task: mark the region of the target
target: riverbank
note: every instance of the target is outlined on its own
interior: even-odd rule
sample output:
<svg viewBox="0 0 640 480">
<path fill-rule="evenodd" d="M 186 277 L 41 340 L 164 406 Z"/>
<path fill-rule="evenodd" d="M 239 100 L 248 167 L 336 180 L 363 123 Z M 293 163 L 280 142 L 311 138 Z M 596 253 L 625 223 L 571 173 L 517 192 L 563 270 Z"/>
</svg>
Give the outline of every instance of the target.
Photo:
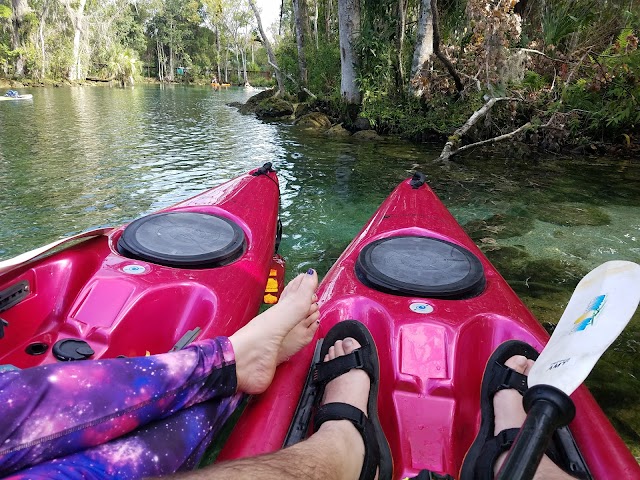
<svg viewBox="0 0 640 480">
<path fill-rule="evenodd" d="M 473 147 L 475 155 L 492 155 L 507 151 L 515 157 L 524 159 L 535 153 L 573 155 L 611 155 L 634 157 L 640 153 L 640 126 L 624 130 L 603 127 L 588 129 L 578 112 L 555 112 L 544 122 L 534 114 L 543 108 L 545 97 L 539 94 L 530 96 L 527 101 L 514 97 L 493 106 L 484 119 L 465 132 L 464 137 L 457 135 L 457 131 L 482 108 L 485 101 L 480 95 L 471 93 L 463 97 L 443 95 L 433 97 L 429 104 L 416 100 L 393 101 L 383 98 L 367 102 L 355 112 L 348 112 L 337 98 L 307 99 L 301 103 L 293 94 L 276 99 L 274 90 L 267 90 L 248 100 L 245 106 L 235 105 L 243 113 L 255 113 L 261 120 L 293 122 L 309 129 L 317 130 L 330 136 L 359 138 L 369 141 L 383 141 L 385 137 L 397 137 L 418 143 L 444 145 L 449 141 L 454 147 L 454 153 Z M 88 79 L 82 82 L 25 79 L 17 80 L 0 78 L 0 90 L 41 87 L 69 87 L 98 86 L 119 87 L 121 83 L 114 80 Z M 155 77 L 138 79 L 138 84 L 161 84 Z M 177 85 L 209 85 L 204 81 L 189 82 L 170 82 Z M 504 133 L 521 130 L 510 136 Z"/>
<path fill-rule="evenodd" d="M 288 95 L 283 98 L 276 97 L 274 89 L 258 93 L 243 105 L 233 105 L 245 114 L 253 113 L 260 119 L 271 122 L 276 121 L 293 122 L 305 128 L 318 130 L 330 136 L 362 138 L 368 140 L 381 140 L 386 136 L 395 136 L 415 142 L 444 145 L 448 142 L 457 142 L 456 149 L 462 151 L 472 146 L 475 154 L 484 155 L 507 151 L 516 158 L 526 158 L 535 153 L 546 153 L 576 155 L 602 155 L 635 156 L 640 152 L 640 136 L 636 130 L 621 134 L 613 129 L 607 132 L 601 129 L 599 138 L 581 128 L 576 114 L 557 112 L 543 125 L 539 119 L 532 121 L 528 120 L 539 105 L 508 99 L 485 113 L 486 120 L 475 124 L 464 133 L 464 138 L 456 136 L 461 127 L 488 104 L 477 95 L 447 101 L 444 97 L 437 99 L 427 106 L 418 101 L 405 103 L 373 102 L 361 109 L 359 114 L 349 115 L 338 101 L 330 99 L 315 99 L 299 103 L 295 97 Z M 511 136 L 503 134 L 519 129 L 518 124 L 527 126 Z"/>
</svg>

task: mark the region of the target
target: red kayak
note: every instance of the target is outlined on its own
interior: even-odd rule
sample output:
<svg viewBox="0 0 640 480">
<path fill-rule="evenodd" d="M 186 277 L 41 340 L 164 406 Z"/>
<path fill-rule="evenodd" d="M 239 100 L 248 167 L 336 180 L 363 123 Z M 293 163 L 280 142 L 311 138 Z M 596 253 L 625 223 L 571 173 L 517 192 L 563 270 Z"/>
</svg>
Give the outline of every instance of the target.
<svg viewBox="0 0 640 480">
<path fill-rule="evenodd" d="M 321 310 L 319 338 L 338 322 L 351 318 L 363 322 L 375 337 L 381 364 L 378 412 L 393 454 L 395 478 L 413 477 L 423 469 L 457 478 L 465 455 L 477 434 L 480 423 L 480 386 L 487 359 L 499 345 L 509 339 L 524 340 L 539 351 L 550 337 L 463 230 L 420 176 L 400 183 L 325 276 L 318 293 Z M 251 400 L 220 456 L 219 460 L 245 457 L 277 450 L 306 436 L 313 402 L 313 388 L 303 388 L 314 354 L 314 345 L 310 345 L 279 369 L 272 385 L 266 393 Z M 638 464 L 586 388 L 582 385 L 572 396 L 578 413 L 570 426 L 558 432 L 556 440 L 570 467 L 580 478 L 640 478 Z"/>
<path fill-rule="evenodd" d="M 230 335 L 256 315 L 262 300 L 276 246 L 278 227 L 279 190 L 277 178 L 269 163 L 260 168 L 166 209 L 136 220 L 129 225 L 107 231 L 96 231 L 99 235 L 45 257 L 21 260 L 0 262 L 0 334 L 0 364 L 24 368 L 51 362 L 163 353 L 195 340 L 221 335 Z"/>
</svg>

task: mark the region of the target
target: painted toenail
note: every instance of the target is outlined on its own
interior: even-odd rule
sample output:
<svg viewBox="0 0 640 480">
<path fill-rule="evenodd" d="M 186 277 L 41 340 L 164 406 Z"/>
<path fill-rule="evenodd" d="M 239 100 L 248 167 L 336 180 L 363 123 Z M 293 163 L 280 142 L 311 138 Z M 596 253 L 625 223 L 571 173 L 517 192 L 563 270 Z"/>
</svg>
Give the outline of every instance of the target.
<svg viewBox="0 0 640 480">
<path fill-rule="evenodd" d="M 309 275 L 313 275 L 314 271 L 313 269 L 308 269 L 307 274 Z"/>
</svg>

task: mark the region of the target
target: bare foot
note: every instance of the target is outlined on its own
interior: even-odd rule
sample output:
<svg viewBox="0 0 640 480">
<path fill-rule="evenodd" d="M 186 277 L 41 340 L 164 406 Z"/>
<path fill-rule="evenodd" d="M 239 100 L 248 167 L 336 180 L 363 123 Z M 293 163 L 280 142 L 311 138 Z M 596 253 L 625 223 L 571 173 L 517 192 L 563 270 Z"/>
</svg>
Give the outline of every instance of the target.
<svg viewBox="0 0 640 480">
<path fill-rule="evenodd" d="M 322 404 L 335 402 L 348 403 L 367 413 L 367 408 L 370 385 L 370 378 L 365 371 L 358 369 L 353 369 L 330 382 L 326 385 Z M 335 430 L 335 434 L 349 437 L 350 452 L 348 470 L 344 472 L 346 478 L 358 478 L 364 462 L 364 443 L 360 434 L 352 423 L 346 420 L 324 422 L 319 431 L 330 429 Z M 345 337 L 344 341 L 339 340 L 329 349 L 329 353 L 324 358 L 325 362 L 350 353 L 361 346 L 355 339 Z"/>
<path fill-rule="evenodd" d="M 317 312 L 312 312 L 318 281 L 316 271 L 310 271 L 297 277 L 288 286 L 288 294 L 275 305 L 256 317 L 229 338 L 233 347 L 236 361 L 236 373 L 239 391 L 251 394 L 262 393 L 271 383 L 278 361 L 282 357 L 281 350 L 285 339 L 295 327 L 308 321 Z M 290 345 L 284 354 L 289 353 L 292 347 Z M 298 339 L 295 334 L 290 339 Z"/>
<path fill-rule="evenodd" d="M 520 428 L 526 418 L 526 413 L 522 405 L 522 396 L 518 391 L 511 389 L 505 389 L 497 392 L 494 396 L 493 401 L 495 416 L 495 423 L 494 436 L 503 430 L 511 428 Z M 542 460 L 534 478 L 536 479 L 559 480 L 576 480 L 562 470 L 545 455 Z M 505 365 L 518 372 L 527 375 L 535 362 L 520 355 L 516 355 L 506 361 Z M 504 452 L 497 460 L 494 467 L 494 476 L 498 473 L 500 468 L 505 460 L 508 452 Z"/>
<path fill-rule="evenodd" d="M 317 302 L 317 295 L 314 293 L 308 315 L 306 318 L 294 326 L 292 330 L 287 334 L 282 343 L 278 353 L 277 362 L 278 365 L 286 361 L 305 346 L 309 344 L 314 337 L 319 325 L 319 308 Z M 287 285 L 281 294 L 279 302 L 286 301 L 287 297 L 295 293 L 299 287 L 300 282 L 304 279 L 305 274 L 300 274 Z"/>
</svg>

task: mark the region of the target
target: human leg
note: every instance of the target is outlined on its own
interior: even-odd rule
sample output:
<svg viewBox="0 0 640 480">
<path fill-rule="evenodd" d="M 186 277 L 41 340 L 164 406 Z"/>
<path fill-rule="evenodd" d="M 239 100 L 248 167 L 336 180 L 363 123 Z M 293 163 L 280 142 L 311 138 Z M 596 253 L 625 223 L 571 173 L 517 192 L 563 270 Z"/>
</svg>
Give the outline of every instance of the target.
<svg viewBox="0 0 640 480">
<path fill-rule="evenodd" d="M 363 437 L 349 420 L 335 420 L 323 423 L 316 433 L 304 441 L 280 451 L 257 457 L 235 460 L 219 464 L 215 464 L 203 469 L 182 474 L 175 477 L 181 480 L 252 479 L 269 480 L 308 479 L 347 480 L 358 479 L 363 463 L 365 452 Z M 369 395 L 370 377 L 364 371 L 353 369 L 329 382 L 325 388 L 323 404 L 338 402 L 347 403 L 366 413 Z M 349 354 L 361 346 L 352 337 L 337 342 L 330 348 L 325 361 Z"/>
<path fill-rule="evenodd" d="M 63 456 L 104 443 L 127 433 L 156 419 L 163 418 L 194 404 L 213 399 L 227 398 L 236 395 L 236 381 L 233 351 L 229 339 L 221 337 L 194 344 L 179 352 L 138 358 L 56 364 L 5 373 L 0 376 L 0 393 L 4 410 L 0 420 L 0 476 L 49 459 Z"/>
<path fill-rule="evenodd" d="M 7 373 L 0 377 L 0 398 L 9 410 L 0 422 L 0 474 L 6 474 L 54 458 L 61 457 L 102 444 L 158 419 L 164 418 L 180 410 L 204 401 L 234 396 L 237 392 L 256 393 L 268 385 L 279 360 L 292 354 L 311 339 L 317 328 L 318 311 L 314 293 L 317 286 L 317 275 L 312 271 L 295 279 L 286 299 L 257 317 L 230 338 L 222 337 L 197 343 L 179 352 L 140 358 L 59 364 Z"/>
<path fill-rule="evenodd" d="M 182 470 L 190 470 L 197 466 L 207 448 L 242 399 L 242 394 L 201 403 L 180 411 L 164 419 L 157 420 L 129 434 L 106 443 L 74 454 L 48 461 L 20 471 L 7 478 L 11 480 L 37 480 L 41 479 L 72 480 L 136 479 L 165 474 Z"/>
</svg>

